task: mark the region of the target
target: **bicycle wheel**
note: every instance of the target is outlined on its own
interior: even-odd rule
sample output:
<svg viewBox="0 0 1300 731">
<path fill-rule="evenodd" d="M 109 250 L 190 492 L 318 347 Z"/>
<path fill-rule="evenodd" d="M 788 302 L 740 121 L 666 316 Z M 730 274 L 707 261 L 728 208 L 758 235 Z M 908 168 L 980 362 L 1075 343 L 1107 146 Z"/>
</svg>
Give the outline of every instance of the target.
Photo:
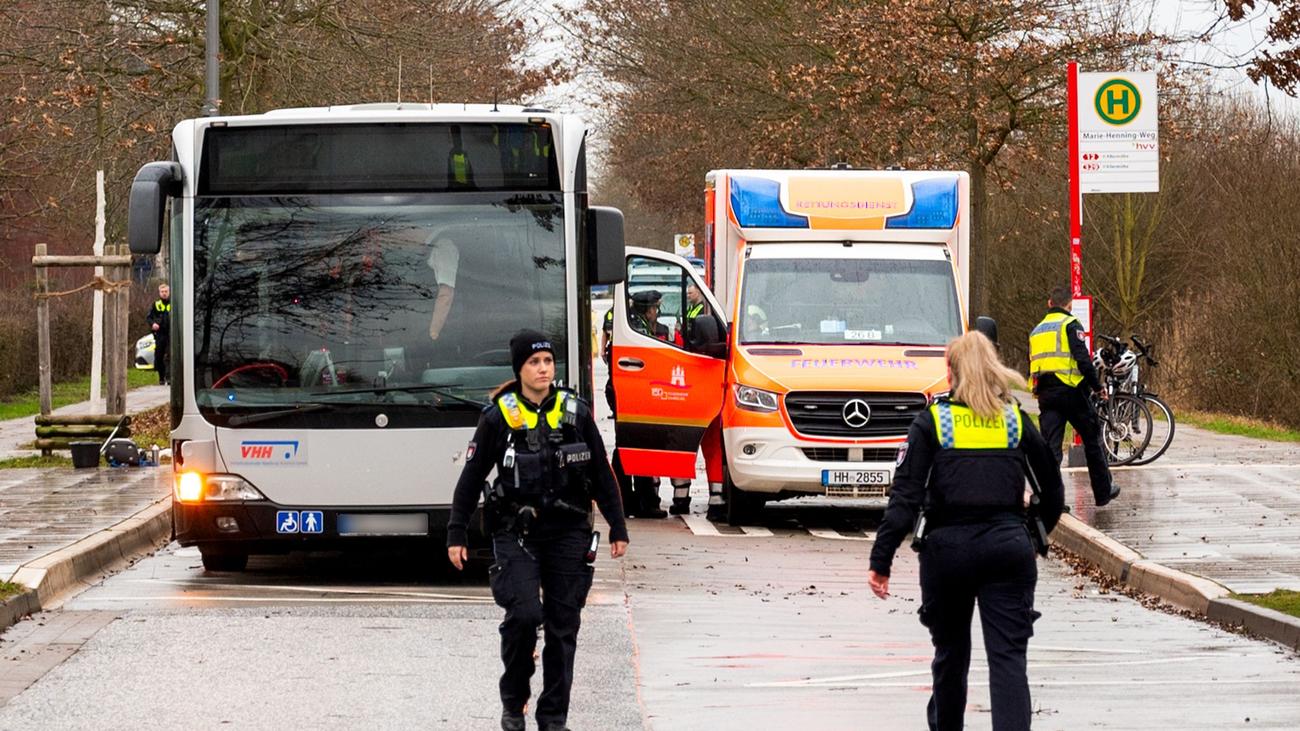
<svg viewBox="0 0 1300 731">
<path fill-rule="evenodd" d="M 1151 438 L 1148 445 L 1137 458 L 1129 464 L 1137 466 L 1150 464 L 1164 454 L 1172 442 L 1176 426 L 1173 413 L 1169 406 L 1155 395 L 1143 393 L 1141 397 L 1151 414 L 1152 418 Z"/>
<path fill-rule="evenodd" d="M 1101 421 L 1101 434 L 1104 447 L 1110 464 L 1116 466 L 1128 464 L 1140 456 L 1151 440 L 1152 420 L 1151 414 L 1140 398 L 1127 394 L 1116 394 L 1103 404 L 1098 414 Z"/>
</svg>

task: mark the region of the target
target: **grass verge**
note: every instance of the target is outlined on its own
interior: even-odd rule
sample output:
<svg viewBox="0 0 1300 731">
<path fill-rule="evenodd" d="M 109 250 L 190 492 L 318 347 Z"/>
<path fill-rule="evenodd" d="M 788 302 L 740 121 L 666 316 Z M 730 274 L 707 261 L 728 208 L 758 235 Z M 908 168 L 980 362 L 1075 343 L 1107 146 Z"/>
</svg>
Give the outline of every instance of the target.
<svg viewBox="0 0 1300 731">
<path fill-rule="evenodd" d="M 48 457 L 36 455 L 0 459 L 0 469 L 38 468 L 59 467 L 71 467 L 73 463 L 70 457 L 56 454 Z"/>
<path fill-rule="evenodd" d="M 39 391 L 35 390 L 0 401 L 0 420 L 20 418 L 40 413 Z M 74 381 L 53 384 L 52 399 L 54 408 L 89 400 L 90 381 L 88 376 Z M 139 370 L 132 368 L 128 370 L 128 387 L 133 388 L 157 384 L 157 374 L 151 370 Z"/>
<path fill-rule="evenodd" d="M 0 581 L 0 602 L 21 594 L 26 590 L 23 585 L 7 581 Z"/>
<path fill-rule="evenodd" d="M 1270 441 L 1300 442 L 1300 432 L 1275 423 L 1262 420 L 1230 415 L 1200 412 L 1175 412 L 1175 419 L 1217 433 L 1241 436 Z"/>
<path fill-rule="evenodd" d="M 1267 594 L 1233 594 L 1231 598 L 1284 613 L 1294 617 L 1300 617 L 1300 592 L 1280 589 Z"/>
</svg>

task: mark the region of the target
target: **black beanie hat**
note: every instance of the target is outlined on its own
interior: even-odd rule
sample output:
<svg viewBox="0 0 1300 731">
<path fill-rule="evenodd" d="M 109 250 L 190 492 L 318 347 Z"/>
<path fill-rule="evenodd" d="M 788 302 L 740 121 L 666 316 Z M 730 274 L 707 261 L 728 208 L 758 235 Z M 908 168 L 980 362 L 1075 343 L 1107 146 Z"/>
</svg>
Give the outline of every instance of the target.
<svg viewBox="0 0 1300 731">
<path fill-rule="evenodd" d="M 522 330 L 512 337 L 509 344 L 513 373 L 517 379 L 524 363 L 537 352 L 545 351 L 550 352 L 554 357 L 554 349 L 550 340 L 543 333 L 533 330 Z"/>
</svg>

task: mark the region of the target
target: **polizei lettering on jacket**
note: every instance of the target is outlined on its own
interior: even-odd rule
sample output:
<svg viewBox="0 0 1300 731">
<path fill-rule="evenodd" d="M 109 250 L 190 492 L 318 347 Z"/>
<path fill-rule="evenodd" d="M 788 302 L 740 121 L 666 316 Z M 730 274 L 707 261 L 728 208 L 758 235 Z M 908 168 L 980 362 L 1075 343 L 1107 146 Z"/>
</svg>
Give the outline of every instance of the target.
<svg viewBox="0 0 1300 731">
<path fill-rule="evenodd" d="M 915 369 L 919 366 L 916 361 L 907 359 L 857 358 L 824 358 L 822 359 L 795 359 L 791 361 L 791 368 L 872 368 L 895 369 Z"/>
</svg>

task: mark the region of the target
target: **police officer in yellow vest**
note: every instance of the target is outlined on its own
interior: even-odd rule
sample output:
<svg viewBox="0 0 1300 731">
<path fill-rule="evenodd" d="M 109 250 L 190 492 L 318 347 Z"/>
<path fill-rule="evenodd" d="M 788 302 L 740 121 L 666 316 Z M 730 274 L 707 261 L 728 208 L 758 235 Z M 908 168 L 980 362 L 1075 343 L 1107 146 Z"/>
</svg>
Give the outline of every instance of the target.
<svg viewBox="0 0 1300 731">
<path fill-rule="evenodd" d="M 538 726 L 545 731 L 563 731 L 567 720 L 580 615 L 591 587 L 596 536 L 591 530 L 591 505 L 593 498 L 610 527 L 611 557 L 622 557 L 629 541 L 620 498 L 590 406 L 574 393 L 553 386 L 555 370 L 553 345 L 542 333 L 525 329 L 509 341 L 515 380 L 501 388 L 485 409 L 466 452 L 466 464 L 456 486 L 447 531 L 448 560 L 459 570 L 467 558 L 467 526 L 480 494 L 484 494 L 484 512 L 496 559 L 489 572 L 492 595 L 506 613 L 500 627 L 504 671 L 499 683 L 504 731 L 521 731 L 525 728 L 524 709 L 529 699 L 538 627 L 544 627 L 543 686 L 536 707 Z M 497 473 L 493 484 L 483 482 L 495 467 Z"/>
<path fill-rule="evenodd" d="M 146 321 L 149 325 L 154 336 L 155 345 L 154 356 L 154 367 L 158 374 L 160 384 L 167 384 L 169 379 L 170 329 L 170 316 L 171 310 L 169 285 L 165 282 L 159 284 L 158 289 L 159 299 L 154 302 L 146 317 Z"/>
<path fill-rule="evenodd" d="M 1089 403 L 1087 393 L 1094 392 L 1105 398 L 1105 393 L 1092 362 L 1081 323 L 1070 313 L 1072 298 L 1070 289 L 1059 287 L 1050 291 L 1047 316 L 1031 331 L 1029 339 L 1030 365 L 1030 385 L 1038 400 L 1042 433 L 1059 465 L 1062 460 L 1062 446 L 1067 421 L 1082 439 L 1095 504 L 1100 508 L 1120 494 L 1119 486 L 1114 485 L 1101 439 L 1100 422 Z"/>
<path fill-rule="evenodd" d="M 1034 544 L 1029 530 L 1034 514 L 1041 520 L 1043 536 L 1054 527 L 1062 511 L 1064 495 L 1059 471 L 1042 437 L 1009 393 L 1013 384 L 1023 385 L 1020 375 L 1001 364 L 991 342 L 977 331 L 951 341 L 947 353 L 952 399 L 940 399 L 915 419 L 899 455 L 890 500 L 871 553 L 869 583 L 877 597 L 888 598 L 892 560 L 904 536 L 912 529 L 924 540 L 912 545 L 919 550 L 921 595 L 920 620 L 929 630 L 936 653 L 932 665 L 933 689 L 927 712 L 931 731 L 962 729 L 971 651 L 970 628 L 974 605 L 978 602 L 988 663 L 993 730 L 1017 731 L 1030 729 L 1031 707 L 1026 664 L 1027 647 L 1038 613 L 1032 608 L 1037 578 Z M 1041 488 L 1032 513 L 1027 516 L 1026 464 Z"/>
</svg>

